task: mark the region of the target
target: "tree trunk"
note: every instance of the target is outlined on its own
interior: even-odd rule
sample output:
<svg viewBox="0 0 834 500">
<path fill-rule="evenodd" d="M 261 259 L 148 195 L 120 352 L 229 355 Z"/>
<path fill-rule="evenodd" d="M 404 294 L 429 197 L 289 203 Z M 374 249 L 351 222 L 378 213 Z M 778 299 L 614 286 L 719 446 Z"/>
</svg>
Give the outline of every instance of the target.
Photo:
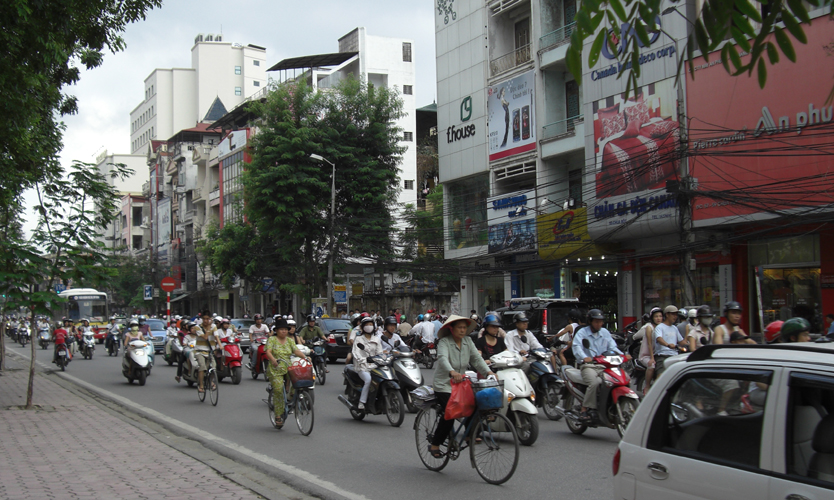
<svg viewBox="0 0 834 500">
<path fill-rule="evenodd" d="M 6 355 L 5 346 L 6 326 L 6 322 L 3 318 L 3 314 L 0 314 L 0 332 L 0 371 L 5 371 L 6 367 Z"/>
<path fill-rule="evenodd" d="M 36 351 L 35 347 L 36 343 L 32 336 L 30 339 L 30 346 L 31 354 L 29 370 L 29 375 L 27 391 L 27 398 L 26 409 L 33 409 L 33 393 L 34 385 L 35 369 Z"/>
<path fill-rule="evenodd" d="M 298 313 L 300 318 L 308 312 L 312 311 L 312 295 L 315 289 L 318 285 L 318 280 L 313 275 L 314 266 L 313 259 L 313 250 L 309 235 L 305 240 L 305 267 L 306 295 L 304 305 L 307 308 L 303 311 Z"/>
</svg>

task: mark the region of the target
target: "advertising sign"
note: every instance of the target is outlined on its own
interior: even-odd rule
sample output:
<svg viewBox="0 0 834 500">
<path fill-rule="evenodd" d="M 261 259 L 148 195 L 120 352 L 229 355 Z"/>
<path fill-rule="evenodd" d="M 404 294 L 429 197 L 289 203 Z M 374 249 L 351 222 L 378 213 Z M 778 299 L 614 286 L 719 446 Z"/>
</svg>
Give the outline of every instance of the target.
<svg viewBox="0 0 834 500">
<path fill-rule="evenodd" d="M 334 296 L 334 300 L 337 305 L 343 305 L 347 304 L 347 292 L 346 285 L 334 285 L 334 290 L 333 292 Z"/>
<path fill-rule="evenodd" d="M 158 201 L 156 215 L 156 239 L 157 259 L 161 265 L 165 266 L 171 263 L 170 258 L 170 252 L 172 232 L 171 209 L 171 198 L 164 198 Z"/>
<path fill-rule="evenodd" d="M 588 231 L 587 216 L 587 210 L 584 206 L 575 209 L 537 216 L 537 227 L 539 250 L 539 258 L 545 260 L 576 258 L 598 255 L 604 253 L 600 247 L 594 244 Z M 562 297 L 565 297 L 566 290 L 562 290 Z"/>
<path fill-rule="evenodd" d="M 536 131 L 534 94 L 535 78 L 535 71 L 530 71 L 522 75 L 489 87 L 487 105 L 489 142 L 489 160 L 492 161 L 536 149 Z"/>
<path fill-rule="evenodd" d="M 535 214 L 536 198 L 535 191 L 531 190 L 487 198 L 487 208 L 489 223 L 488 254 L 536 250 L 536 225 Z"/>
<path fill-rule="evenodd" d="M 691 175 L 697 179 L 700 196 L 694 199 L 693 216 L 696 226 L 746 221 L 753 217 L 772 217 L 775 211 L 791 212 L 831 204 L 830 176 L 834 169 L 834 145 L 830 133 L 834 109 L 826 100 L 831 90 L 834 61 L 830 51 L 834 22 L 824 15 L 803 26 L 809 43 L 792 43 L 797 56 L 794 64 L 784 58 L 769 72 L 765 88 L 760 90 L 756 75 L 733 77 L 721 66 L 719 53 L 711 54 L 708 63 L 702 57 L 694 60 L 694 80 L 687 74 L 687 106 L 692 125 L 689 134 Z M 749 55 L 740 59 L 746 64 Z"/>
<path fill-rule="evenodd" d="M 154 289 L 153 285 L 144 285 L 143 288 L 143 296 L 144 300 L 152 300 L 154 296 L 153 293 L 154 293 Z"/>
</svg>

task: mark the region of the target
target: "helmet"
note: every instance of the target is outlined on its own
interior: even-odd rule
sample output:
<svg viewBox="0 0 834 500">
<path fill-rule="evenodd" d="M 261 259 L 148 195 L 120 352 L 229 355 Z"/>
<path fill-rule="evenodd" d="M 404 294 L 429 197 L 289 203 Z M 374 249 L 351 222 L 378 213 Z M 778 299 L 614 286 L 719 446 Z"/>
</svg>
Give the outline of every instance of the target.
<svg viewBox="0 0 834 500">
<path fill-rule="evenodd" d="M 780 330 L 781 337 L 783 342 L 791 342 L 790 337 L 793 336 L 798 336 L 799 334 L 810 330 L 810 324 L 806 319 L 799 317 L 794 317 L 784 322 Z"/>
<path fill-rule="evenodd" d="M 744 310 L 743 309 L 739 303 L 735 301 L 731 301 L 726 303 L 723 309 L 723 315 L 726 316 L 728 312 L 732 310 L 736 310 L 740 312 Z"/>
<path fill-rule="evenodd" d="M 419 314 L 417 317 L 417 321 L 420 322 L 422 322 L 424 320 L 424 316 L 423 314 Z"/>
<path fill-rule="evenodd" d="M 649 314 L 650 313 L 644 313 L 642 317 L 642 322 L 645 323 L 649 322 L 651 318 Z"/>
<path fill-rule="evenodd" d="M 604 319 L 604 316 L 601 310 L 597 309 L 590 309 L 588 313 L 588 321 L 590 322 L 591 320 L 598 319 Z"/>
<path fill-rule="evenodd" d="M 687 317 L 688 315 L 688 310 L 684 308 L 682 308 L 677 311 L 680 316 Z"/>
<path fill-rule="evenodd" d="M 520 312 L 515 314 L 513 318 L 514 322 L 515 323 L 524 322 L 528 322 L 529 320 L 526 315 L 522 312 Z"/>
<path fill-rule="evenodd" d="M 373 324 L 374 323 L 374 319 L 368 315 L 367 315 L 363 317 L 362 316 L 360 323 L 362 325 L 366 325 L 364 324 L 369 323 Z"/>
<path fill-rule="evenodd" d="M 406 322 L 407 318 L 405 314 L 402 314 L 400 318 L 400 319 L 402 322 Z"/>
<path fill-rule="evenodd" d="M 136 326 L 138 327 L 139 325 L 139 321 L 135 319 L 133 319 L 129 322 L 129 326 L 131 327 Z"/>
<path fill-rule="evenodd" d="M 397 323 L 397 321 L 395 317 L 393 316 L 388 316 L 384 321 L 384 325 L 386 326 L 390 324 L 392 324 L 396 325 Z"/>
<path fill-rule="evenodd" d="M 88 324 L 89 324 L 89 320 L 86 318 L 81 321 Z"/>
<path fill-rule="evenodd" d="M 306 322 L 315 322 L 316 318 L 313 314 L 310 314 L 306 316 Z"/>
<path fill-rule="evenodd" d="M 689 319 L 690 318 L 696 318 L 697 316 L 697 312 L 694 308 L 689 310 L 687 315 Z"/>
<path fill-rule="evenodd" d="M 491 315 L 487 315 L 484 319 L 484 326 L 496 326 L 500 327 L 501 325 L 500 321 L 499 321 L 497 316 L 490 314 Z"/>
<path fill-rule="evenodd" d="M 254 316 L 254 320 L 256 321 L 258 320 L 262 320 L 264 319 L 263 315 L 259 314 L 255 314 Z"/>
<path fill-rule="evenodd" d="M 568 319 L 574 322 L 578 322 L 580 320 L 581 316 L 580 311 L 576 309 L 571 309 L 568 313 Z"/>
<path fill-rule="evenodd" d="M 354 326 L 358 324 L 358 321 L 360 317 L 360 314 L 356 313 L 354 313 L 351 317 L 351 322 Z"/>
<path fill-rule="evenodd" d="M 219 320 L 221 324 L 230 323 L 230 319 L 228 318 L 219 318 Z"/>
<path fill-rule="evenodd" d="M 478 315 L 473 313 L 470 317 L 470 319 L 477 321 L 479 318 L 479 316 Z"/>
<path fill-rule="evenodd" d="M 287 319 L 289 320 L 286 320 L 288 325 L 291 326 L 296 326 L 296 321 L 291 319 Z"/>
<path fill-rule="evenodd" d="M 668 313 L 678 313 L 678 309 L 676 306 L 672 305 L 669 305 L 664 308 L 664 315 Z"/>
<path fill-rule="evenodd" d="M 785 321 L 774 321 L 766 326 L 764 333 L 764 339 L 767 344 L 778 342 L 781 336 L 781 329 Z"/>
<path fill-rule="evenodd" d="M 707 305 L 703 305 L 698 308 L 696 312 L 696 317 L 712 317 L 713 313 L 711 312 L 711 308 Z"/>
</svg>

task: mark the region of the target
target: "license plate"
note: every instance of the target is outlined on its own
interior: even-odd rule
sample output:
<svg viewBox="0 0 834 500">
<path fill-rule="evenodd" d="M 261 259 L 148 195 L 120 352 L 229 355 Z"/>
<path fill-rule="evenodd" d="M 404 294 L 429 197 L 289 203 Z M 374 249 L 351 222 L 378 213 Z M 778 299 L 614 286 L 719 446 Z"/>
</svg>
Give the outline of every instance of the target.
<svg viewBox="0 0 834 500">
<path fill-rule="evenodd" d="M 62 351 L 60 353 L 59 351 L 59 356 L 62 356 L 64 357 L 68 354 L 66 352 Z"/>
<path fill-rule="evenodd" d="M 430 354 L 435 355 L 436 353 L 436 349 L 431 349 L 429 350 Z"/>
</svg>

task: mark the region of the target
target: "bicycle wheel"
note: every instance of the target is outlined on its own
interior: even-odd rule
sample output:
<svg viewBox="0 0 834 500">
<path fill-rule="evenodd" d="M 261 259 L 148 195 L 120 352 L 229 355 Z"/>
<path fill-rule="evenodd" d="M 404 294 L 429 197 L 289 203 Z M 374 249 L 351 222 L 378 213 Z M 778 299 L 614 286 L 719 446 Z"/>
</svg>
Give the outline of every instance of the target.
<svg viewBox="0 0 834 500">
<path fill-rule="evenodd" d="M 314 409 L 312 400 L 307 390 L 299 390 L 296 398 L 295 407 L 295 418 L 298 428 L 302 435 L 306 436 L 310 434 L 313 428 L 314 420 Z"/>
<path fill-rule="evenodd" d="M 217 406 L 219 395 L 219 382 L 217 376 L 216 370 L 211 370 L 209 373 L 208 382 L 206 388 L 209 393 L 211 402 L 213 406 Z"/>
<path fill-rule="evenodd" d="M 506 416 L 496 413 L 479 416 L 469 434 L 470 457 L 479 475 L 487 482 L 491 484 L 502 484 L 512 477 L 517 467 L 519 454 L 519 440 L 514 426 Z M 492 429 L 508 429 L 509 430 L 500 432 Z"/>
<path fill-rule="evenodd" d="M 442 458 L 434 458 L 429 451 L 435 428 L 438 421 L 438 411 L 439 407 L 433 405 L 431 408 L 422 410 L 418 413 L 414 425 L 416 445 L 419 457 L 426 468 L 433 471 L 440 471 L 447 465 L 449 458 L 447 453 L 448 447 L 448 439 L 440 448 L 444 453 Z"/>
<path fill-rule="evenodd" d="M 270 421 L 273 427 L 276 427 L 276 420 L 274 411 L 273 396 L 273 391 L 268 391 L 268 398 L 267 402 L 269 414 Z"/>
</svg>

